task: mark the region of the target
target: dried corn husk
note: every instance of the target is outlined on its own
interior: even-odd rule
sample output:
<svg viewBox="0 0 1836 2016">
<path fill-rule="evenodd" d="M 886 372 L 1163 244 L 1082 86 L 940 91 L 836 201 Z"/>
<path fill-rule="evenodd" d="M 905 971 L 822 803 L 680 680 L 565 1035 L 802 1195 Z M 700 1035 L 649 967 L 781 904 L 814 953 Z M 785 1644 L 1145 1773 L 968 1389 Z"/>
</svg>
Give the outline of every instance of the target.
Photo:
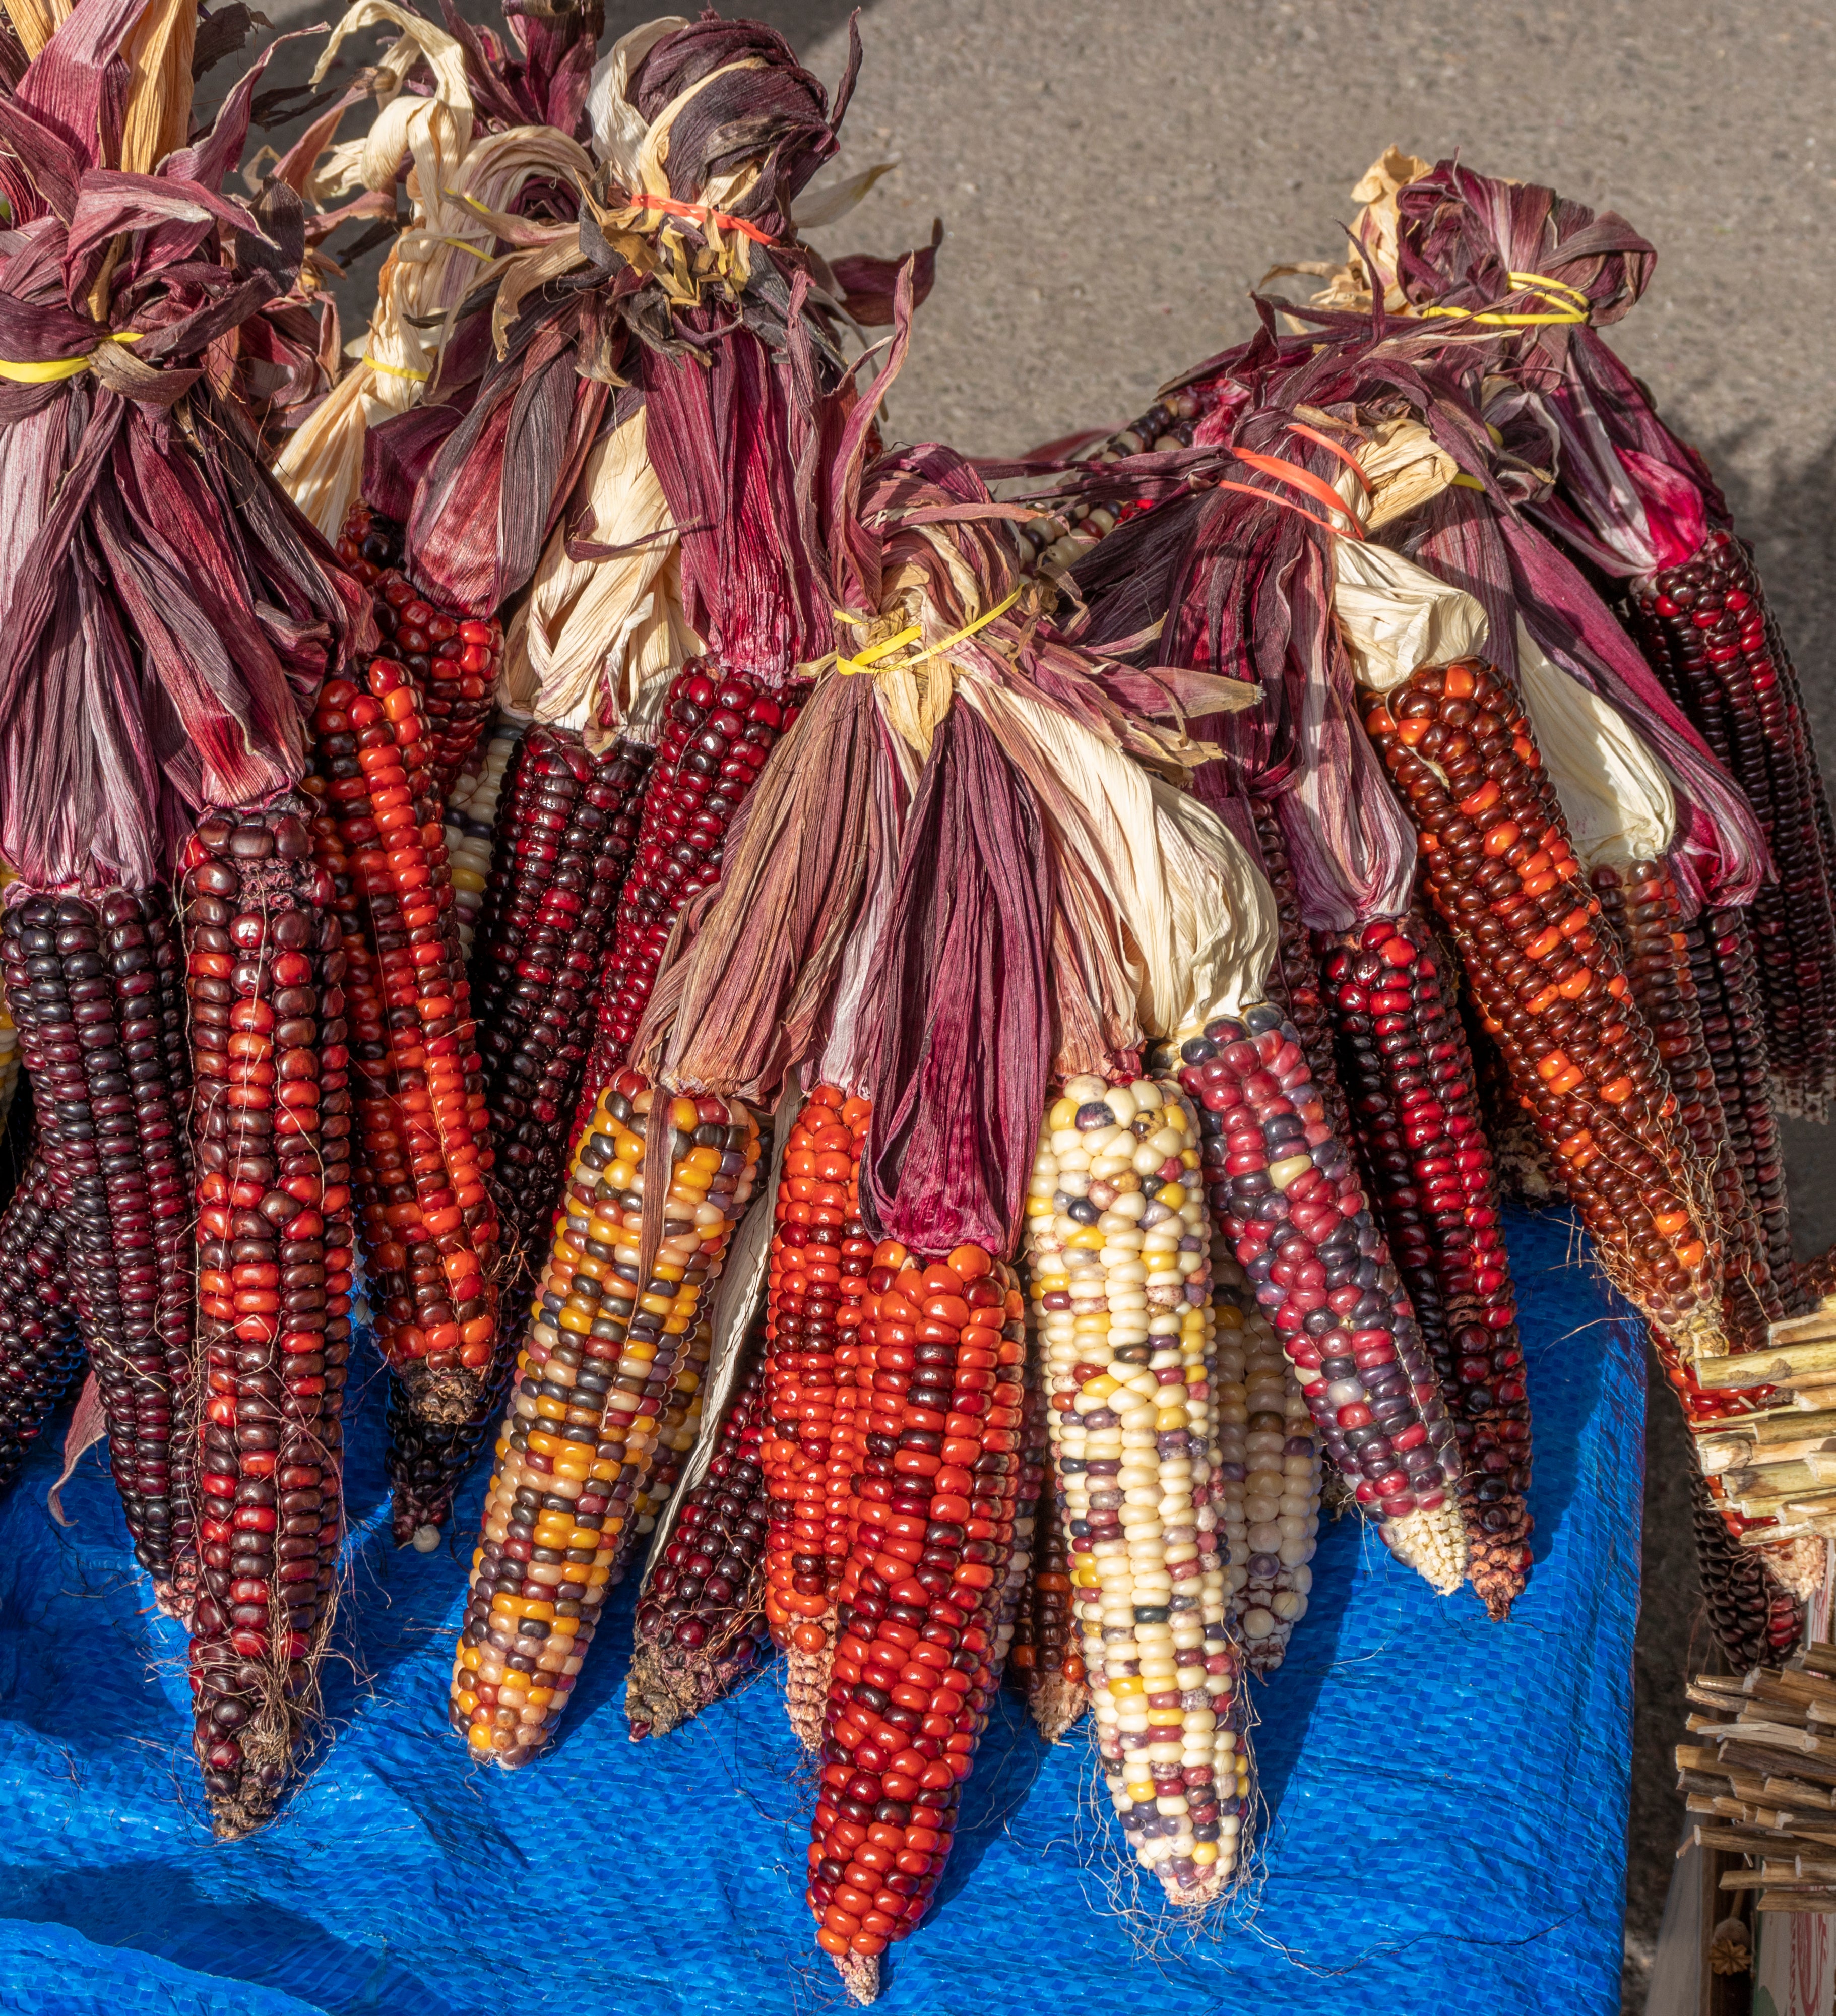
<svg viewBox="0 0 1836 2016">
<path fill-rule="evenodd" d="M 336 28 L 314 75 L 321 79 L 347 37 L 368 26 L 394 24 L 400 35 L 373 72 L 379 112 L 367 135 L 329 146 L 308 186 L 310 196 L 328 205 L 358 189 L 391 190 L 405 157 L 411 218 L 379 275 L 377 304 L 358 362 L 288 445 L 275 468 L 288 492 L 327 536 L 335 538 L 361 488 L 365 440 L 373 424 L 416 405 L 435 384 L 452 312 L 499 267 L 503 218 L 531 181 L 571 184 L 591 173 L 590 160 L 577 141 L 550 127 L 524 126 L 493 134 L 477 133 L 463 48 L 452 36 L 391 0 L 358 0 Z M 433 75 L 432 96 L 415 95 L 404 89 L 411 72 L 423 63 Z"/>
</svg>

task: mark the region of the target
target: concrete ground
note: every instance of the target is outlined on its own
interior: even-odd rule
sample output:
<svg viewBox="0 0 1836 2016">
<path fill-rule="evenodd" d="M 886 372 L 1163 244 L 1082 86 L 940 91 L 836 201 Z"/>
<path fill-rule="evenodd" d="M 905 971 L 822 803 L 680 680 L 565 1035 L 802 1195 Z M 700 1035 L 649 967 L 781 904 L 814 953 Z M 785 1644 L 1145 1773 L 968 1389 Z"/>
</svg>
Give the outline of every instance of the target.
<svg viewBox="0 0 1836 2016">
<path fill-rule="evenodd" d="M 866 61 L 844 132 L 848 162 L 899 161 L 861 209 L 823 236 L 827 249 L 890 252 L 923 241 L 936 215 L 948 230 L 936 286 L 892 405 L 898 432 L 995 453 L 1132 416 L 1163 380 L 1247 332 L 1249 288 L 1277 260 L 1337 256 L 1350 186 L 1388 142 L 1432 159 L 1456 149 L 1484 171 L 1549 182 L 1588 204 L 1618 208 L 1658 247 L 1655 283 L 1615 337 L 1675 424 L 1708 452 L 1753 542 L 1800 666 L 1823 746 L 1836 751 L 1830 627 L 1836 610 L 1836 520 L 1825 502 L 1836 446 L 1829 331 L 1836 319 L 1836 269 L 1820 242 L 1836 213 L 1836 103 L 1828 90 L 1836 27 L 1808 0 L 1572 0 L 1564 6 L 1390 0 L 1040 0 L 1020 10 L 988 0 L 880 0 L 861 15 Z M 1668 1759 L 1682 1723 L 1681 1676 L 1705 1643 L 1687 1527 L 1681 1427 L 1659 1407 L 1651 1432 L 1626 1939 L 1625 2008 L 1638 2011 L 1681 1815 Z M 1836 1196 L 1820 1132 L 1797 1126 L 1789 1142 L 1799 1247 L 1808 1254 L 1836 1239 Z M 846 49 L 847 0 L 753 0 L 826 80 L 839 76 Z M 269 3 L 277 27 L 319 19 L 319 9 Z M 609 34 L 646 16 L 614 0 Z"/>
</svg>

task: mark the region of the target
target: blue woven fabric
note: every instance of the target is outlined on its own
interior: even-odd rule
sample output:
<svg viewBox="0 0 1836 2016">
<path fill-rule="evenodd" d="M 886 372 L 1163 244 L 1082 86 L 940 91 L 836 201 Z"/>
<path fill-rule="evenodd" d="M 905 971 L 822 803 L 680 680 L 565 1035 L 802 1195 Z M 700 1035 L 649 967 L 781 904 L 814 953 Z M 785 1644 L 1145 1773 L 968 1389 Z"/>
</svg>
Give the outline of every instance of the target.
<svg viewBox="0 0 1836 2016">
<path fill-rule="evenodd" d="M 0 2009 L 41 2016 L 708 2016 L 837 2007 L 841 1997 L 801 1901 L 808 1793 L 770 1675 L 663 1742 L 632 1745 L 618 1705 L 628 1647 L 628 1593 L 599 1636 L 555 1748 L 519 1777 L 474 1769 L 445 1725 L 446 1677 L 481 1481 L 464 1495 L 452 1546 L 424 1557 L 389 1546 L 374 1364 L 351 1431 L 351 1568 L 326 1705 L 336 1739 L 272 1828 L 234 1845 L 211 1839 L 189 1751 L 182 1634 L 151 1614 L 97 1450 L 64 1497 L 77 1524 L 59 1532 L 43 1511 L 50 1453 L 34 1462 L 0 1513 Z M 932 1913 L 887 1967 L 887 2016 L 1165 2016 L 1239 2009 L 1294 2016 L 1398 2010 L 1604 2016 L 1617 2009 L 1645 1401 L 1635 1329 L 1613 1316 L 1565 1219 L 1514 1217 L 1510 1227 L 1536 1424 L 1535 1573 L 1510 1625 L 1492 1627 L 1469 1591 L 1440 1602 L 1348 1519 L 1323 1535 L 1312 1600 L 1283 1670 L 1257 1692 L 1256 1755 L 1269 1809 L 1260 1879 L 1225 1918 L 1194 1936 L 1128 1885 L 1080 1743 L 1044 1750 L 1021 1711 L 1004 1705 L 984 1739 L 956 1849 Z"/>
</svg>

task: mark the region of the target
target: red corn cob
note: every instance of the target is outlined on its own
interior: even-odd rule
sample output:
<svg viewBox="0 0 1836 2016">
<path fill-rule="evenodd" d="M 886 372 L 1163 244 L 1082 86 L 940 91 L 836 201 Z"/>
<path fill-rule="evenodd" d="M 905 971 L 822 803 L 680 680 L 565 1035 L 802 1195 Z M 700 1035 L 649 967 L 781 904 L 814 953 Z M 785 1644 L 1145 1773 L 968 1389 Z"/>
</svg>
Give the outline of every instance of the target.
<svg viewBox="0 0 1836 2016">
<path fill-rule="evenodd" d="M 1581 871 L 1521 702 L 1486 664 L 1467 661 L 1421 669 L 1369 711 L 1366 723 L 1422 837 L 1427 888 L 1456 940 L 1475 1001 L 1506 1058 L 1514 1091 L 1532 1111 L 1608 1272 L 1642 1312 L 1696 1352 L 1720 1346 L 1720 1247 L 1706 1179 L 1676 1118 L 1677 1107 L 1609 935 L 1593 929 L 1600 905 L 1580 884 Z"/>
<path fill-rule="evenodd" d="M 1820 1301 L 1836 1291 L 1836 1245 L 1804 1264 L 1799 1269 L 1799 1284 L 1806 1303 Z"/>
<path fill-rule="evenodd" d="M 1413 916 L 1374 923 L 1338 941 L 1325 963 L 1341 1059 L 1370 1192 L 1440 1379 L 1460 1442 L 1461 1506 L 1468 1535 L 1471 1579 L 1495 1622 L 1506 1618 L 1528 1573 L 1530 1424 L 1513 1285 L 1499 1220 L 1498 1192 L 1470 1057 L 1426 921 Z"/>
<path fill-rule="evenodd" d="M 718 1275 L 729 1237 L 750 1197 L 758 1154 L 756 1125 L 739 1102 L 654 1095 L 639 1074 L 625 1071 L 605 1090 L 577 1151 L 566 1206 L 529 1325 L 498 1450 L 451 1683 L 448 1718 L 475 1753 L 513 1769 L 528 1762 L 553 1731 L 590 1644 L 631 1510 L 650 1467 L 657 1419 L 703 1293 Z M 661 1154 L 664 1167 L 660 1243 L 643 1276 L 644 1165 Z"/>
<path fill-rule="evenodd" d="M 833 1659 L 805 1895 L 819 1921 L 818 1942 L 833 1956 L 855 2000 L 872 2000 L 880 1953 L 911 1931 L 925 1911 L 951 1845 L 959 1798 L 998 1679 L 992 1657 L 1018 1480 L 1024 1304 L 1010 1272 L 978 1247 L 959 1247 L 944 1261 L 920 1265 L 895 1241 L 875 1252 L 861 1330 L 911 1363 L 879 1366 L 858 1489 L 858 1528 L 839 1591 L 839 1636 Z"/>
<path fill-rule="evenodd" d="M 42 1157 L 34 1152 L 0 1221 L 0 1492 L 9 1485 L 45 1426 L 82 1371 L 84 1353 L 72 1301 L 52 1179 Z"/>
<path fill-rule="evenodd" d="M 754 1664 L 765 1633 L 761 1608 L 762 1566 L 768 1510 L 760 1453 L 765 1428 L 765 1367 L 763 1348 L 756 1348 L 751 1366 L 730 1400 L 704 1479 L 689 1492 L 664 1552 L 650 1574 L 635 1617 L 635 1646 L 625 1697 L 632 1739 L 666 1733 L 727 1693 Z"/>
<path fill-rule="evenodd" d="M 1278 923 L 1277 956 L 1269 979 L 1269 998 L 1284 1009 L 1294 1024 L 1326 1108 L 1327 1124 L 1341 1137 L 1348 1133 L 1346 1096 L 1340 1083 L 1334 1047 L 1332 1020 L 1322 993 L 1318 961 L 1301 916 L 1299 894 L 1279 820 L 1269 801 L 1255 797 L 1249 803 L 1265 876 L 1276 900 Z"/>
<path fill-rule="evenodd" d="M 835 1352 L 859 1326 L 874 1246 L 859 1219 L 858 1171 L 870 1108 L 831 1085 L 812 1090 L 789 1136 L 776 1204 L 767 1302 L 766 1366 L 769 1435 L 762 1447 L 770 1518 L 766 1551 L 765 1616 L 773 1640 L 789 1651 L 787 1697 L 794 1728 L 808 1749 L 819 1744 L 833 1602 L 845 1560 L 842 1533 L 830 1531 L 829 1462 L 835 1450 Z"/>
<path fill-rule="evenodd" d="M 1714 531 L 1694 559 L 1643 584 L 1631 602 L 1631 621 L 1655 671 L 1748 797 L 1766 833 L 1777 879 L 1762 886 L 1751 912 L 1766 1010 L 1769 1053 L 1784 1111 L 1820 1118 L 1836 1075 L 1836 855 L 1826 793 L 1810 740 L 1797 676 L 1746 549 L 1730 532 Z"/>
<path fill-rule="evenodd" d="M 502 639 L 502 626 L 440 610 L 422 597 L 401 571 L 401 529 L 360 502 L 352 506 L 337 545 L 338 557 L 369 588 L 386 655 L 401 664 L 419 696 L 426 724 L 434 787 L 443 803 L 477 741 L 490 711 Z"/>
<path fill-rule="evenodd" d="M 1042 1542 L 1043 1525 L 1053 1509 L 1045 1485 L 1050 1460 L 1045 1402 L 1036 1363 L 1029 1354 L 1023 1406 L 1021 1464 L 1016 1499 L 1014 1540 L 1007 1578 L 1002 1591 L 995 1654 L 995 1669 L 1004 1676 L 1017 1644 L 1023 1613 L 1028 1619 L 1029 1643 L 1035 1565 Z"/>
<path fill-rule="evenodd" d="M 1034 1722 L 1046 1742 L 1057 1743 L 1082 1716 L 1088 1704 L 1085 1666 L 1072 1610 L 1071 1566 L 1065 1536 L 1066 1514 L 1062 1489 L 1049 1476 L 1043 1480 L 1035 1520 L 1035 1545 L 1026 1599 L 1022 1606 L 1010 1661 L 1024 1690 Z"/>
<path fill-rule="evenodd" d="M 218 1833 L 234 1838 L 271 1816 L 316 1704 L 317 1668 L 331 1618 L 336 1555 L 343 1529 L 340 1416 L 347 1363 L 351 1261 L 348 1067 L 341 979 L 345 963 L 325 870 L 313 862 L 307 819 L 285 803 L 274 810 L 207 819 L 186 848 L 184 893 L 189 997 L 199 1085 L 192 1120 L 199 1168 L 197 1237 L 201 1398 L 197 1470 L 202 1589 L 193 1608 L 190 1665 L 196 1719 L 194 1742 Z"/>
<path fill-rule="evenodd" d="M 1741 1347 L 1763 1342 L 1766 1325 L 1787 1312 L 1774 1283 L 1757 1197 L 1748 1194 L 1740 1150 L 1723 1110 L 1701 1012 L 1679 891 L 1666 863 L 1658 861 L 1596 869 L 1592 882 L 1623 954 L 1632 995 L 1649 1025 L 1679 1107 L 1679 1118 L 1713 1185 L 1716 1208 L 1727 1244 L 1723 1290 L 1730 1340 Z"/>
<path fill-rule="evenodd" d="M 1704 1032 L 1722 1106 L 1726 1139 L 1756 1221 L 1757 1243 L 1766 1256 L 1773 1293 L 1786 1314 L 1798 1313 L 1806 1304 L 1793 1251 L 1782 1145 L 1773 1100 L 1763 1006 L 1759 991 L 1754 947 L 1746 912 L 1719 909 L 1705 912 L 1683 929 Z"/>
<path fill-rule="evenodd" d="M 670 688 L 662 739 L 645 787 L 636 854 L 622 891 L 613 944 L 600 977 L 597 1027 L 575 1117 L 576 1135 L 604 1084 L 625 1060 L 650 993 L 675 917 L 690 896 L 718 880 L 725 836 L 733 815 L 749 794 L 772 747 L 794 722 L 808 687 L 797 684 L 774 696 L 758 681 L 697 661 L 686 667 Z"/>
<path fill-rule="evenodd" d="M 652 752 L 623 738 L 595 759 L 574 732 L 537 726 L 525 736 L 502 836 L 504 897 L 486 931 L 480 963 L 491 994 L 480 1003 L 486 1094 L 500 1175 L 512 1214 L 508 1229 L 517 1248 L 538 1255 L 549 1229 L 563 1171 L 558 1129 L 567 1125 L 574 1109 L 594 1024 L 596 984 L 612 937 L 620 892 L 637 838 L 639 798 Z"/>
<path fill-rule="evenodd" d="M 1698 1572 L 1713 1636 L 1737 1673 L 1780 1662 L 1802 1640 L 1803 1607 L 1773 1577 L 1761 1551 L 1741 1546 L 1730 1533 L 1719 1505 L 1702 1476 L 1691 1474 L 1691 1513 Z"/>
<path fill-rule="evenodd" d="M 492 1164 L 467 982 L 457 949 L 444 835 L 416 692 L 399 665 L 379 657 L 369 668 L 366 693 L 344 679 L 327 682 L 315 711 L 318 775 L 310 782 L 322 811 L 312 826 L 319 861 L 333 881 L 343 941 L 361 1132 L 355 1165 L 362 1234 L 380 1350 L 407 1388 L 410 1407 L 434 1419 L 465 1421 L 487 1384 L 497 1335 L 499 1222 L 484 1179 Z"/>
<path fill-rule="evenodd" d="M 1465 1579 L 1469 1557 L 1463 1525 L 1453 1498 L 1460 1467 L 1454 1424 L 1447 1418 L 1431 1363 L 1345 1143 L 1332 1133 L 1294 1029 L 1272 1004 L 1260 1004 L 1183 1045 L 1181 1082 L 1199 1111 L 1212 1214 L 1272 1319 L 1331 1460 L 1362 1505 L 1381 1508 L 1386 1544 L 1444 1593 Z"/>
<path fill-rule="evenodd" d="M 186 1451 L 178 1435 L 192 1374 L 192 1301 L 188 1253 L 191 1164 L 185 1127 L 189 1083 L 178 987 L 178 956 L 164 891 L 116 892 L 99 899 L 30 898 L 5 916 L 5 986 L 31 1082 L 41 1146 L 62 1223 L 73 1299 L 110 1428 L 110 1463 L 138 1559 L 153 1576 L 162 1607 L 182 1610 L 196 1544 Z"/>
</svg>

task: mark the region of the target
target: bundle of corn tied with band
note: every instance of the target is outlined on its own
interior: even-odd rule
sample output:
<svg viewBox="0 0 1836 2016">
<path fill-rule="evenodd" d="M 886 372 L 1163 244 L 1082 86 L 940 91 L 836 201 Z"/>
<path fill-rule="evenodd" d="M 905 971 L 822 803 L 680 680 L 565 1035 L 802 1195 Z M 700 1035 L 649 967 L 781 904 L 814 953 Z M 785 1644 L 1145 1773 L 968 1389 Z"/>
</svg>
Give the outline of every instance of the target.
<svg viewBox="0 0 1836 2016">
<path fill-rule="evenodd" d="M 314 83 L 373 34 L 381 56 L 236 198 L 257 69 L 193 133 L 197 16 L 178 0 L 3 0 L 0 441 L 17 507 L 0 542 L 9 650 L 0 674 L 1 1075 L 16 1038 L 30 1085 L 0 1209 L 0 1487 L 30 1460 L 69 1396 L 103 1430 L 137 1561 L 190 1635 L 196 1751 L 221 1833 L 262 1823 L 300 1768 L 337 1602 L 344 1407 L 360 1285 L 386 1379 L 394 1538 L 432 1550 L 473 1461 L 491 1450 L 446 1694 L 455 1762 L 539 1769 L 624 1582 L 637 1587 L 626 1724 L 653 1747 L 783 1653 L 783 1705 L 812 1781 L 805 1895 L 817 1943 L 862 2002 L 937 1895 L 998 1689 L 1012 1687 L 1046 1741 L 1090 1743 L 1106 1823 L 1175 1913 L 1204 1920 L 1253 1868 L 1252 1678 L 1281 1687 L 1329 1498 L 1369 1517 L 1395 1563 L 1505 1627 L 1532 1575 L 1532 1416 L 1503 1206 L 1521 1169 L 1574 1208 L 1603 1272 L 1647 1325 L 1701 1460 L 1692 1508 L 1716 1636 L 1744 1665 L 1787 1658 L 1827 1557 L 1836 1322 L 1793 1257 L 1777 1114 L 1822 1115 L 1836 1067 L 1831 826 L 1794 672 L 1720 493 L 1601 337 L 1649 282 L 1651 247 L 1552 192 L 1389 153 L 1360 186 L 1353 253 L 1309 303 L 1258 296 L 1255 332 L 1167 386 L 1129 427 L 1006 464 L 888 441 L 888 404 L 938 252 L 826 261 L 799 234 L 846 213 L 884 168 L 830 177 L 860 45 L 832 99 L 774 30 L 714 15 L 648 22 L 599 54 L 596 9 L 517 9 L 506 37 L 363 0 L 333 31 Z M 365 333 L 340 358 L 333 232 L 392 238 Z M 1814 1713 L 1820 1679 L 1787 1665 L 1747 1690 Z M 1695 1769 L 1737 1800 L 1744 1751 Z"/>
</svg>

